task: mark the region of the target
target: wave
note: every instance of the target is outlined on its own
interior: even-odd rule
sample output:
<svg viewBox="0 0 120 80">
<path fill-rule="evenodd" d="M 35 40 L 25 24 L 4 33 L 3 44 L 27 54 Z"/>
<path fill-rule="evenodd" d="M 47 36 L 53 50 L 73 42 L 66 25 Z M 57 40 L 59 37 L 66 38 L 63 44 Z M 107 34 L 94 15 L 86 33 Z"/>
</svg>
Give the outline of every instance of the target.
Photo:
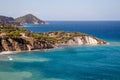
<svg viewBox="0 0 120 80">
<path fill-rule="evenodd" d="M 9 61 L 22 62 L 47 62 L 51 60 L 47 58 L 35 58 L 31 57 L 29 58 L 25 57 L 21 57 L 9 56 L 2 56 L 4 57 L 0 58 L 0 61 Z"/>
<path fill-rule="evenodd" d="M 14 52 L 10 51 L 4 51 L 0 53 L 0 55 L 7 54 L 12 54 Z"/>
<path fill-rule="evenodd" d="M 2 51 L 1 53 L 0 51 L 0 55 L 4 55 L 15 54 L 23 51 Z"/>
<path fill-rule="evenodd" d="M 109 46 L 110 45 L 120 46 L 120 42 L 109 42 Z"/>
<path fill-rule="evenodd" d="M 51 60 L 47 58 L 31 58 L 33 59 L 29 58 L 16 58 L 15 61 L 20 62 L 46 62 Z"/>
<path fill-rule="evenodd" d="M 55 78 L 45 78 L 42 80 L 63 80 L 65 79 Z"/>
</svg>

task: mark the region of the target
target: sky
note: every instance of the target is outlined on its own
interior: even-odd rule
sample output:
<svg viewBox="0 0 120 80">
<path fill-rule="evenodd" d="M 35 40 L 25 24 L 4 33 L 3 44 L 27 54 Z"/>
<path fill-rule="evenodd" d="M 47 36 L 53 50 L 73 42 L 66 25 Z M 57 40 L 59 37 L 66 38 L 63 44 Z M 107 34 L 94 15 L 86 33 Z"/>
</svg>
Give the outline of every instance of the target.
<svg viewBox="0 0 120 80">
<path fill-rule="evenodd" d="M 94 20 L 92 21 L 101 20 L 120 20 L 120 0 L 0 0 L 0 15 L 10 16 L 15 18 L 21 16 L 25 15 L 30 13 L 36 16 L 41 19 L 46 20 L 61 20 L 84 21 L 89 21 Z"/>
</svg>

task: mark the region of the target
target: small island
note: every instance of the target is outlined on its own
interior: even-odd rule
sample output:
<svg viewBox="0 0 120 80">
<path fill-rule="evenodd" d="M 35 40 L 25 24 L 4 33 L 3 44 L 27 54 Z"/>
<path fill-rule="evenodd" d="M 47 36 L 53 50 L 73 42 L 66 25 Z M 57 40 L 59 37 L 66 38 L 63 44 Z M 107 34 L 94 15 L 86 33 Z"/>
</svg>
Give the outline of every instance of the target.
<svg viewBox="0 0 120 80">
<path fill-rule="evenodd" d="M 7 51 L 22 51 L 27 50 L 29 51 L 39 49 L 39 50 L 44 49 L 48 49 L 55 48 L 61 46 L 65 46 L 82 45 L 100 45 L 108 43 L 100 39 L 89 35 L 84 33 L 76 32 L 71 32 L 57 31 L 53 32 L 37 33 L 33 32 L 26 29 L 21 26 L 18 26 L 19 23 L 21 25 L 26 24 L 40 24 L 43 22 L 41 21 L 36 17 L 31 14 L 27 14 L 29 15 L 26 15 L 22 17 L 15 19 L 14 19 L 11 17 L 0 17 L 0 23 L 1 21 L 0 26 L 0 52 Z"/>
</svg>

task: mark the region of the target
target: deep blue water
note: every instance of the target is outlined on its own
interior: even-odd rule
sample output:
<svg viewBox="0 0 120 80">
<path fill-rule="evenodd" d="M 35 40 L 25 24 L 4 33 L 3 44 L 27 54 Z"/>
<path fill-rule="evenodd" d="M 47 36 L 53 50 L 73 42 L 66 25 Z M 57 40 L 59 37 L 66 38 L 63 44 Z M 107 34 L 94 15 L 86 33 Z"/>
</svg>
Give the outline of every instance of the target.
<svg viewBox="0 0 120 80">
<path fill-rule="evenodd" d="M 55 31 L 61 31 L 59 30 L 64 31 L 70 31 L 74 32 L 75 31 L 87 33 L 91 35 L 96 36 L 100 38 L 110 40 L 108 41 L 113 40 L 117 41 L 116 40 L 120 41 L 120 21 L 60 21 L 56 22 L 52 21 L 51 22 L 47 22 L 49 23 L 45 25 L 25 25 L 26 28 L 35 32 L 40 32 Z"/>
<path fill-rule="evenodd" d="M 71 31 L 78 31 L 90 34 L 99 37 L 111 43 L 108 45 L 88 46 L 80 46 L 62 47 L 58 48 L 49 50 L 36 51 L 26 52 L 21 52 L 21 54 L 17 54 L 3 55 L 0 56 L 0 80 L 120 80 L 120 22 L 118 21 L 92 22 L 78 22 L 80 21 L 74 22 L 56 22 L 52 21 L 54 22 L 49 22 L 49 24 L 43 25 L 25 25 L 26 28 L 35 32 L 39 32 L 54 31 L 58 30 Z M 11 61 L 7 58 L 10 57 L 14 59 Z"/>
</svg>

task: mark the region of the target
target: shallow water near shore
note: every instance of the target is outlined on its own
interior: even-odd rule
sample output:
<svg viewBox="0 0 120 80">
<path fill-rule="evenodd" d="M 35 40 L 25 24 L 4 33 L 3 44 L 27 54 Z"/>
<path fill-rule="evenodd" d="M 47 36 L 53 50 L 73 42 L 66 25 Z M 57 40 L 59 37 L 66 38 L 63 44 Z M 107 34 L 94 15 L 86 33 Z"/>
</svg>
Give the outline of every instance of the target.
<svg viewBox="0 0 120 80">
<path fill-rule="evenodd" d="M 87 33 L 93 34 L 93 31 L 97 33 L 93 35 L 100 36 L 100 38 L 107 40 L 110 44 L 108 45 L 86 46 L 88 45 L 82 46 L 77 46 L 61 47 L 48 50 L 36 51 L 29 51 L 19 52 L 19 54 L 15 54 L 1 55 L 0 58 L 0 80 L 120 80 L 120 40 L 118 36 L 120 36 L 118 31 L 114 29 L 112 29 L 111 25 L 115 25 L 115 26 L 112 27 L 115 28 L 116 25 L 117 27 L 119 31 L 120 29 L 120 23 L 115 22 L 111 23 L 112 22 L 108 23 L 109 22 L 103 24 L 99 22 L 90 24 L 96 26 L 101 24 L 103 26 L 104 24 L 104 28 L 107 24 L 108 25 L 107 28 L 109 29 L 108 33 L 110 33 L 107 37 L 106 34 L 104 31 L 102 32 L 103 28 L 100 29 L 100 33 L 101 31 L 102 33 L 97 34 L 99 33 L 93 30 L 96 30 L 96 27 L 90 27 L 94 28 L 92 30 L 92 32 L 89 28 Z M 65 24 L 66 26 L 71 24 L 75 26 L 82 27 L 79 22 L 67 23 L 64 22 L 64 26 Z M 43 26 L 47 28 L 48 30 L 48 27 L 53 26 L 53 28 L 56 24 L 58 25 L 59 23 L 61 24 L 61 22 L 56 23 L 48 24 L 47 27 L 43 25 L 40 31 L 44 30 Z M 35 29 L 38 30 L 41 25 L 35 25 Z M 31 29 L 33 28 L 29 27 L 34 25 L 26 25 L 28 26 L 27 28 Z M 67 30 L 66 28 L 64 29 L 69 31 L 69 27 Z M 111 29 L 110 30 L 108 26 L 110 26 Z M 76 31 L 78 30 L 76 27 Z M 84 25 L 86 24 L 81 23 Z M 113 35 L 116 34 L 115 36 Z M 119 29 L 118 27 L 119 25 Z"/>
<path fill-rule="evenodd" d="M 110 45 L 103 45 L 101 46 L 85 46 L 67 47 L 63 47 L 51 50 L 43 51 L 37 51 L 25 52 L 21 52 L 21 54 L 16 54 L 4 55 L 0 56 L 0 80 L 16 80 L 14 79 L 23 80 L 39 80 L 37 79 L 44 80 L 98 80 L 119 80 L 120 78 L 119 74 L 120 74 L 120 52 L 120 44 L 119 46 L 114 45 L 108 46 Z M 14 60 L 9 60 L 8 56 L 9 56 Z"/>
</svg>

